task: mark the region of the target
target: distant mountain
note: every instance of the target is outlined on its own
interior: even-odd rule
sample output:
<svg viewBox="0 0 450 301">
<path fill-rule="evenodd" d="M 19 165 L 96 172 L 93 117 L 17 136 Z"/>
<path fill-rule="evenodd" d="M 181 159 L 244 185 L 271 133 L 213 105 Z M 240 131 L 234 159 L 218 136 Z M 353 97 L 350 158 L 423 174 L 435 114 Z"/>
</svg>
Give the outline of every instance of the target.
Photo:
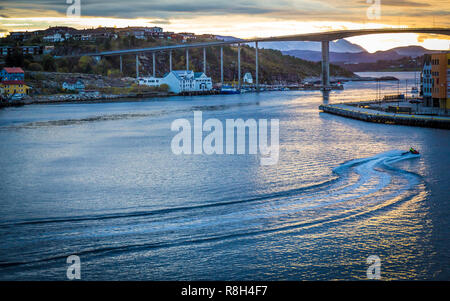
<svg viewBox="0 0 450 301">
<path fill-rule="evenodd" d="M 415 58 L 420 57 L 427 53 L 434 53 L 439 51 L 428 50 L 420 46 L 413 46 L 399 47 L 384 51 L 378 51 L 374 53 L 369 53 L 362 47 L 352 43 L 345 39 L 330 42 L 330 62 L 340 64 L 374 63 L 381 60 L 388 61 L 399 60 L 406 57 L 410 57 Z M 304 60 L 316 62 L 320 62 L 322 57 L 321 50 L 321 42 L 288 41 L 286 42 L 259 42 L 260 48 L 278 50 L 284 54 L 293 56 Z M 226 41 L 242 41 L 244 40 L 229 36 L 215 36 L 219 39 Z M 248 45 L 254 47 L 253 42 Z"/>
<path fill-rule="evenodd" d="M 414 58 L 419 57 L 426 53 L 433 53 L 439 51 L 428 50 L 420 46 L 409 46 L 405 47 L 399 47 L 384 51 L 378 51 L 374 53 L 369 53 L 366 51 L 355 53 L 345 52 L 347 53 L 333 52 L 330 51 L 330 62 L 337 63 L 349 63 L 353 64 L 362 63 L 374 63 L 380 60 L 388 61 L 397 60 L 407 57 L 411 57 Z M 316 62 L 321 61 L 321 51 L 297 50 L 289 50 L 287 51 L 282 51 L 282 53 L 306 60 Z"/>
<path fill-rule="evenodd" d="M 321 51 L 321 42 L 291 41 L 285 42 L 260 42 L 259 45 L 260 48 L 277 50 L 281 51 L 298 50 Z M 344 39 L 336 41 L 332 41 L 330 44 L 330 51 L 334 52 L 349 53 L 354 53 L 367 51 L 365 49 L 358 45 L 352 43 Z M 223 36 L 217 35 L 216 38 L 227 42 L 232 41 L 242 41 L 244 40 L 231 36 Z M 253 42 L 248 45 L 254 47 Z"/>
<path fill-rule="evenodd" d="M 407 46 L 405 47 L 399 47 L 391 49 L 392 50 L 393 50 L 400 55 L 415 58 L 423 55 L 429 53 L 436 53 L 441 51 L 431 50 L 429 50 L 423 47 L 419 46 Z"/>
<path fill-rule="evenodd" d="M 261 42 L 260 45 L 261 48 L 271 49 L 283 51 L 300 50 L 317 51 L 321 51 L 321 42 L 291 41 L 286 42 Z M 340 53 L 355 53 L 367 51 L 365 49 L 358 45 L 352 43 L 344 39 L 339 40 L 330 42 L 330 51 Z"/>
<path fill-rule="evenodd" d="M 357 53 L 348 53 L 330 52 L 330 61 L 335 63 L 339 62 L 352 63 L 366 63 L 375 62 L 379 60 L 395 60 L 404 57 L 396 52 L 391 50 L 386 51 L 380 51 L 372 54 L 365 51 Z M 322 60 L 322 55 L 320 51 L 296 50 L 291 50 L 289 51 L 282 51 L 283 54 L 290 55 L 305 60 L 317 62 Z"/>
</svg>

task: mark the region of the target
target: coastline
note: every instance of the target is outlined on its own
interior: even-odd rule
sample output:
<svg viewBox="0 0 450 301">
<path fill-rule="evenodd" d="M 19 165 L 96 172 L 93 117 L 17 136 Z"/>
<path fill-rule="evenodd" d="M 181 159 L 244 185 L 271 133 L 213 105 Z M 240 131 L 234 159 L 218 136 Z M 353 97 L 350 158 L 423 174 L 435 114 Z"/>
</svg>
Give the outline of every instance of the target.
<svg viewBox="0 0 450 301">
<path fill-rule="evenodd" d="M 128 99 L 128 101 L 139 101 L 139 99 L 150 98 L 160 98 L 174 96 L 174 94 L 167 92 L 152 92 L 148 93 L 140 93 L 118 94 L 107 94 L 85 95 L 80 96 L 79 94 L 65 94 L 49 95 L 33 97 L 29 97 L 21 101 L 16 102 L 12 103 L 6 102 L 0 102 L 0 108 L 20 106 L 26 105 L 39 104 L 52 104 L 75 103 L 96 103 L 105 102 L 124 101 Z"/>
</svg>

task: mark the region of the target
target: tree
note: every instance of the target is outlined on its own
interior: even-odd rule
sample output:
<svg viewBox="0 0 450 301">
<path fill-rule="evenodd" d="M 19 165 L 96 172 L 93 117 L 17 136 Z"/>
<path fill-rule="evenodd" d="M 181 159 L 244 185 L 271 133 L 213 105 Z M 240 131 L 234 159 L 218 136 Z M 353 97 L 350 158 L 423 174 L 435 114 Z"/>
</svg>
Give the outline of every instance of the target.
<svg viewBox="0 0 450 301">
<path fill-rule="evenodd" d="M 168 92 L 169 90 L 169 86 L 166 84 L 162 84 L 160 85 L 158 90 L 164 92 Z"/>
<path fill-rule="evenodd" d="M 110 40 L 109 38 L 106 38 L 103 43 L 103 49 L 105 50 L 109 50 L 111 49 L 111 45 Z"/>
<path fill-rule="evenodd" d="M 108 71 L 111 67 L 111 64 L 105 59 L 103 59 L 99 61 L 94 68 L 94 71 L 96 74 L 107 75 Z"/>
<path fill-rule="evenodd" d="M 24 57 L 20 49 L 21 48 L 15 47 L 12 52 L 13 53 L 8 53 L 8 54 L 5 59 L 5 65 L 8 67 L 23 67 L 24 65 Z"/>
<path fill-rule="evenodd" d="M 55 60 L 53 56 L 49 54 L 47 54 L 43 56 L 42 61 L 42 65 L 45 71 L 53 72 L 56 71 L 56 67 Z"/>
<path fill-rule="evenodd" d="M 121 74 L 119 69 L 109 69 L 107 73 L 107 76 L 110 77 L 114 77 L 116 78 L 121 77 Z"/>
<path fill-rule="evenodd" d="M 78 66 L 81 72 L 86 73 L 91 73 L 94 65 L 94 61 L 92 57 L 88 56 L 83 56 L 79 59 L 78 63 Z"/>
<path fill-rule="evenodd" d="M 58 59 L 56 63 L 57 64 L 57 68 L 58 72 L 69 72 L 71 69 L 71 64 L 67 58 L 60 58 L 62 59 Z"/>
<path fill-rule="evenodd" d="M 31 63 L 28 65 L 28 69 L 32 71 L 43 71 L 43 67 L 38 63 Z"/>
</svg>

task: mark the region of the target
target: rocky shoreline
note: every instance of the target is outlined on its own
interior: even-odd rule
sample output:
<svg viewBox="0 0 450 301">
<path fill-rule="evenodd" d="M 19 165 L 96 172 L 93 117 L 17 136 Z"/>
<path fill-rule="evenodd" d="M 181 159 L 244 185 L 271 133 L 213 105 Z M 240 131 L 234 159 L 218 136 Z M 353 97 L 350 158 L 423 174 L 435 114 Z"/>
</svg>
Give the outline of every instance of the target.
<svg viewBox="0 0 450 301">
<path fill-rule="evenodd" d="M 81 94 L 62 94 L 58 95 L 36 96 L 31 98 L 27 100 L 23 99 L 25 104 L 42 104 L 55 103 L 78 102 L 90 101 L 105 100 L 115 100 L 129 98 L 137 98 L 160 97 L 167 97 L 171 94 L 167 92 L 149 92 L 147 93 L 139 93 L 117 94 L 91 93 Z"/>
<path fill-rule="evenodd" d="M 22 100 L 13 102 L 0 102 L 0 107 L 10 107 L 27 105 L 34 104 L 56 104 L 61 103 L 84 102 L 111 101 L 129 99 L 134 99 L 156 97 L 167 97 L 173 94 L 166 92 L 150 92 L 148 93 L 143 93 L 139 94 L 135 93 L 123 94 L 109 94 L 97 93 L 75 94 L 42 95 L 36 96 L 25 96 Z"/>
</svg>

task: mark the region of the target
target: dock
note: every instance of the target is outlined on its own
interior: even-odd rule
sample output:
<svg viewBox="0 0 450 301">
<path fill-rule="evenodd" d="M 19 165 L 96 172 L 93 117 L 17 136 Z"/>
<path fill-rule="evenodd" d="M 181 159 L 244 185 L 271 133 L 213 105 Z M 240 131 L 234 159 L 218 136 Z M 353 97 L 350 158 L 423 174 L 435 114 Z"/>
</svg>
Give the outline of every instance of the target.
<svg viewBox="0 0 450 301">
<path fill-rule="evenodd" d="M 413 126 L 437 128 L 446 129 L 450 129 L 450 117 L 446 116 L 424 115 L 407 114 L 387 112 L 364 108 L 349 104 L 324 104 L 319 106 L 319 110 L 328 113 L 354 119 L 370 122 L 388 124 L 393 124 Z"/>
</svg>

